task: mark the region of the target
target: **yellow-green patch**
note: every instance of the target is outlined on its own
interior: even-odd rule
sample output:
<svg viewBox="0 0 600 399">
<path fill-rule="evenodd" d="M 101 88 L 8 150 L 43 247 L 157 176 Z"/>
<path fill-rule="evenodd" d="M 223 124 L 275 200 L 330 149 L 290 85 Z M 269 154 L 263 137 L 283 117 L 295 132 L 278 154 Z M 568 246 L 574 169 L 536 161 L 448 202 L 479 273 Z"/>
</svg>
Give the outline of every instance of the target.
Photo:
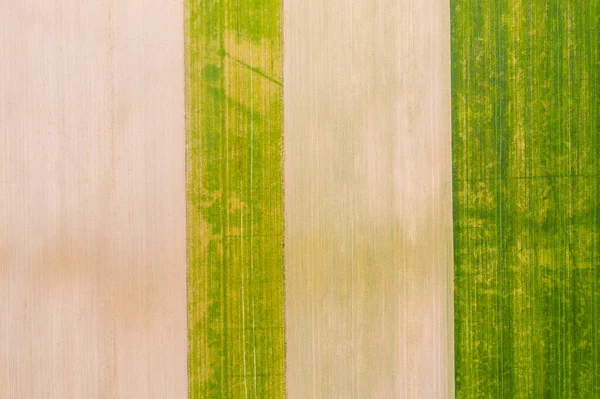
<svg viewBox="0 0 600 399">
<path fill-rule="evenodd" d="M 600 398 L 600 91 L 600 0 L 511 0 L 489 1 L 452 0 L 453 185 L 454 191 L 456 390 L 459 398 Z"/>
<path fill-rule="evenodd" d="M 189 363 L 190 398 L 284 398 L 284 346 L 282 232 L 282 67 L 279 0 L 186 0 L 186 89 L 187 139 L 188 295 Z"/>
</svg>

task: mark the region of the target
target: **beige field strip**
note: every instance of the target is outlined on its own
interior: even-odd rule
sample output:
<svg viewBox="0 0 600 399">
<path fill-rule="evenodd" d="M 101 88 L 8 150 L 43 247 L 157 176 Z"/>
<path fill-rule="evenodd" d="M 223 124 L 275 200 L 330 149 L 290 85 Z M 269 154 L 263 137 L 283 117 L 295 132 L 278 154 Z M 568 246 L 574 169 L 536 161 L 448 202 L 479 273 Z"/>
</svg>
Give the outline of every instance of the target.
<svg viewBox="0 0 600 399">
<path fill-rule="evenodd" d="M 0 1 L 0 261 L 0 398 L 22 399 L 39 398 L 185 398 L 187 394 L 186 351 L 185 174 L 183 27 L 183 1 L 121 0 Z"/>
<path fill-rule="evenodd" d="M 444 1 L 374 0 L 291 0 L 284 2 L 284 125 L 285 259 L 287 390 L 289 398 L 453 398 L 452 255 L 452 227 L 449 3 Z"/>
</svg>

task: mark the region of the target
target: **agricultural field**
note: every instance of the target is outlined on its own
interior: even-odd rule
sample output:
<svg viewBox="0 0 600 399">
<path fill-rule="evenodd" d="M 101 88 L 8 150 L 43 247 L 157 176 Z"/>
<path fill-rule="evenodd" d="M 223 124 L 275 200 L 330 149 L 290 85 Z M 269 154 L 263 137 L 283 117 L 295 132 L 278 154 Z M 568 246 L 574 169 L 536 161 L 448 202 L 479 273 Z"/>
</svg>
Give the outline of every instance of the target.
<svg viewBox="0 0 600 399">
<path fill-rule="evenodd" d="M 453 0 L 451 10 L 453 145 L 453 203 L 455 263 L 455 335 L 456 397 L 461 398 L 591 398 L 600 396 L 600 130 L 600 0 L 554 1 L 520 0 L 480 2 Z"/>
<path fill-rule="evenodd" d="M 282 135 L 282 65 L 280 23 L 280 0 L 207 1 L 189 0 L 186 4 L 186 101 L 187 126 L 188 306 L 189 355 L 188 362 L 191 398 L 284 398 L 283 264 Z"/>
</svg>

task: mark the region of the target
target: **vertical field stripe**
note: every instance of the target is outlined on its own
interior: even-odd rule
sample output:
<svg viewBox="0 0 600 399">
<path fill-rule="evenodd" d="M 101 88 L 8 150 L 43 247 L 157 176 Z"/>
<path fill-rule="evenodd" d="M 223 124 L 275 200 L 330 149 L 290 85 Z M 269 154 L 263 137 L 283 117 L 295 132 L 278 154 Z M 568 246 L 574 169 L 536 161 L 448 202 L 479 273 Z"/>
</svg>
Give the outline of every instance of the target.
<svg viewBox="0 0 600 399">
<path fill-rule="evenodd" d="M 287 384 L 289 399 L 438 398 L 453 398 L 452 225 L 450 79 L 450 3 L 436 0 L 288 0 L 284 6 L 285 190 L 285 225 Z"/>
<path fill-rule="evenodd" d="M 284 398 L 284 354 L 282 214 L 282 66 L 280 23 L 280 0 L 186 0 L 186 97 L 187 127 L 188 305 L 190 398 Z"/>
<path fill-rule="evenodd" d="M 55 0 L 46 1 L 0 1 L 0 399 L 124 399 L 185 398 L 187 394 L 186 251 L 185 193 L 184 44 L 183 0 Z"/>
<path fill-rule="evenodd" d="M 454 191 L 456 382 L 458 398 L 600 398 L 600 0 L 507 0 L 480 2 L 452 0 L 453 184 Z"/>
</svg>

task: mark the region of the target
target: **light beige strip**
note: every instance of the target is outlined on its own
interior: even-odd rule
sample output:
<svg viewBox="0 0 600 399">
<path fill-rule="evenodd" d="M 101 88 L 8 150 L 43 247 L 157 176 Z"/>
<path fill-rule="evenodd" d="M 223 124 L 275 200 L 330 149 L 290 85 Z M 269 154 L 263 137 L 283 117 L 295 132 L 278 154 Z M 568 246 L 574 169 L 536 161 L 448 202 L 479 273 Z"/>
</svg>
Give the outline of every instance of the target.
<svg viewBox="0 0 600 399">
<path fill-rule="evenodd" d="M 22 0 L 0 2 L 0 259 L 0 398 L 185 398 L 187 394 L 186 349 L 185 215 L 183 1 L 139 0 Z"/>
<path fill-rule="evenodd" d="M 436 0 L 288 0 L 284 2 L 284 68 L 285 212 L 287 382 L 289 398 L 453 398 L 451 143 L 450 97 L 449 2 Z"/>
</svg>

